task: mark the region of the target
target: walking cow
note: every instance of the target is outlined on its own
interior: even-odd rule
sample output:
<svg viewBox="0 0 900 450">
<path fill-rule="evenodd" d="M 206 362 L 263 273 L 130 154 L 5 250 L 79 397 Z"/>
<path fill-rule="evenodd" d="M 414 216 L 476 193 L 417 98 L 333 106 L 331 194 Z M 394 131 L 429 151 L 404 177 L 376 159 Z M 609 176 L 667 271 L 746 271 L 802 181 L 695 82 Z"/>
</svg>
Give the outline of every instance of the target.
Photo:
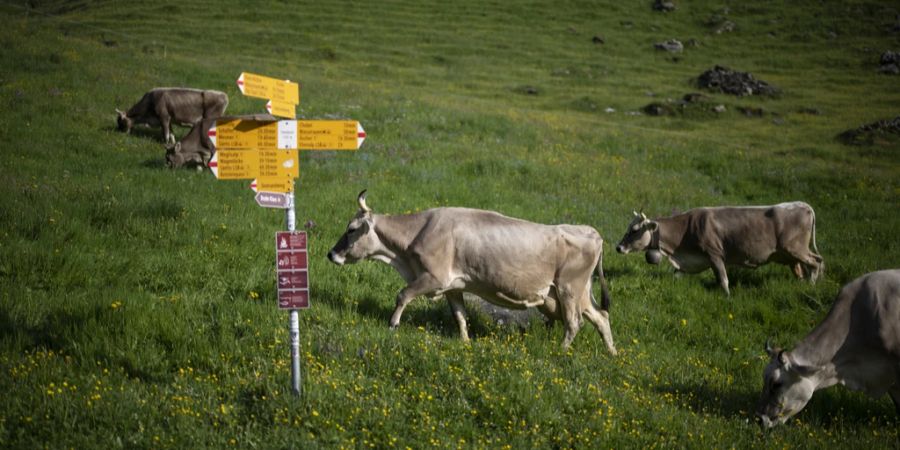
<svg viewBox="0 0 900 450">
<path fill-rule="evenodd" d="M 366 204 L 366 191 L 358 195 L 359 210 L 351 220 L 344 234 L 328 254 L 329 260 L 338 265 L 369 259 L 385 262 L 395 268 L 408 284 L 399 292 L 390 322 L 391 329 L 397 327 L 404 309 L 413 298 L 420 295 L 435 297 L 443 294 L 449 302 L 463 340 L 468 340 L 468 336 L 462 292 L 469 292 L 497 305 L 512 309 L 535 307 L 550 319 L 562 319 L 565 327 L 564 348 L 568 348 L 581 326 L 583 316 L 599 330 L 610 353 L 616 355 L 608 317 L 610 299 L 602 268 L 602 238 L 596 230 L 587 226 L 538 224 L 504 216 L 496 212 L 462 208 L 437 208 L 418 213 L 394 216 L 375 214 Z M 594 306 L 591 275 L 596 270 L 599 277 L 602 296 L 600 310 Z"/>
<path fill-rule="evenodd" d="M 772 349 L 768 342 L 765 348 L 771 359 L 764 372 L 764 383 L 757 414 L 761 426 L 768 428 L 784 423 L 803 409 L 815 391 L 840 383 L 853 390 L 861 390 L 876 398 L 888 392 L 900 415 L 900 270 L 885 270 L 867 274 L 854 280 L 843 287 L 824 320 L 814 329 L 791 351 Z"/>
<path fill-rule="evenodd" d="M 190 127 L 205 118 L 215 119 L 223 114 L 228 104 L 228 96 L 223 92 L 212 90 L 202 90 L 187 88 L 155 88 L 146 93 L 141 100 L 125 112 L 116 109 L 118 130 L 128 133 L 134 125 L 141 124 L 158 125 L 162 127 L 162 136 L 165 143 L 174 144 L 175 138 L 171 131 L 171 122 Z"/>
<path fill-rule="evenodd" d="M 730 294 L 725 264 L 755 267 L 771 262 L 790 265 L 798 278 L 809 278 L 814 284 L 824 267 L 823 259 L 818 253 L 815 241 L 815 213 L 807 203 L 797 201 L 769 206 L 745 207 L 713 207 L 697 208 L 674 216 L 650 220 L 642 213 L 634 213 L 634 218 L 616 249 L 620 253 L 625 254 L 636 251 L 647 251 L 647 261 L 656 264 L 664 254 L 676 270 L 688 273 L 698 273 L 711 267 L 726 294 Z"/>
</svg>

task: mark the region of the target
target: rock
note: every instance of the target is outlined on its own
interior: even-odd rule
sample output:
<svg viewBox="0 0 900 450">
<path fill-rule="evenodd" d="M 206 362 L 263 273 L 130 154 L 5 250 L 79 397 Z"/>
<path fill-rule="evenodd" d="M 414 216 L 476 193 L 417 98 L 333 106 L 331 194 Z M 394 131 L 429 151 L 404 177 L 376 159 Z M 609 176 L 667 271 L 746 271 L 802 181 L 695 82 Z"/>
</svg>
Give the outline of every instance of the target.
<svg viewBox="0 0 900 450">
<path fill-rule="evenodd" d="M 643 107 L 642 110 L 645 113 L 652 116 L 658 116 L 671 115 L 675 112 L 671 106 L 662 103 L 654 102 Z"/>
<path fill-rule="evenodd" d="M 848 130 L 838 135 L 837 138 L 844 143 L 848 145 L 871 145 L 877 136 L 891 137 L 887 135 L 892 135 L 892 139 L 900 140 L 900 115 L 892 119 L 885 119 L 860 126 L 854 129 Z"/>
<path fill-rule="evenodd" d="M 706 100 L 710 98 L 700 93 L 689 93 L 682 96 L 682 101 L 686 103 L 698 103 Z"/>
<path fill-rule="evenodd" d="M 698 83 L 699 87 L 708 89 L 712 91 L 717 91 L 739 96 L 750 95 L 765 95 L 772 96 L 779 92 L 777 88 L 761 80 L 756 80 L 752 74 L 745 72 L 740 72 L 734 71 L 726 67 L 717 65 L 713 68 L 701 74 L 698 78 Z"/>
<path fill-rule="evenodd" d="M 676 6 L 673 1 L 663 0 L 655 0 L 652 9 L 656 11 L 666 12 L 670 12 L 676 10 Z"/>
<path fill-rule="evenodd" d="M 735 23 L 729 20 L 726 20 L 720 24 L 714 31 L 715 34 L 720 34 L 734 31 L 736 27 Z"/>
<path fill-rule="evenodd" d="M 737 107 L 737 110 L 743 114 L 748 117 L 761 117 L 766 113 L 762 108 L 746 107 Z"/>
<path fill-rule="evenodd" d="M 890 74 L 900 74 L 900 52 L 886 51 L 881 54 L 879 62 L 880 62 L 879 72 Z"/>
<path fill-rule="evenodd" d="M 900 74 L 900 67 L 896 64 L 891 64 L 887 65 L 884 65 L 880 66 L 879 71 L 880 73 L 891 74 L 895 75 Z"/>
<path fill-rule="evenodd" d="M 605 44 L 605 40 L 602 36 L 596 35 L 592 37 L 592 43 L 600 45 Z"/>
<path fill-rule="evenodd" d="M 530 95 L 537 95 L 539 94 L 539 90 L 537 87 L 528 85 L 524 85 L 518 87 L 514 89 L 514 91 L 521 94 Z"/>
<path fill-rule="evenodd" d="M 720 104 L 713 108 L 713 111 L 717 113 L 723 113 L 727 111 L 726 107 L 724 105 Z"/>
<path fill-rule="evenodd" d="M 681 53 L 684 48 L 683 44 L 679 41 L 675 39 L 669 39 L 669 40 L 662 42 L 654 44 L 654 47 L 658 50 L 662 50 L 667 51 L 673 53 Z"/>
<path fill-rule="evenodd" d="M 821 115 L 821 111 L 817 108 L 807 107 L 803 107 L 799 109 L 798 108 L 797 112 L 802 114 L 817 115 Z"/>
</svg>

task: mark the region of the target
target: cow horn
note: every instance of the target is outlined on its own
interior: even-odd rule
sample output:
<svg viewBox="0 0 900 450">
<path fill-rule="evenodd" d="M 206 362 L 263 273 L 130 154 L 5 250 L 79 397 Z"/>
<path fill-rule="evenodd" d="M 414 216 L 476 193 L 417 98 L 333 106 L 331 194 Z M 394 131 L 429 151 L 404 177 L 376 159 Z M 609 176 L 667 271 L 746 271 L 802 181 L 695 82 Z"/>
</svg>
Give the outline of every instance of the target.
<svg viewBox="0 0 900 450">
<path fill-rule="evenodd" d="M 371 210 L 366 204 L 366 200 L 367 190 L 364 190 L 359 193 L 358 198 L 358 203 L 361 210 L 365 212 L 371 212 Z"/>
<path fill-rule="evenodd" d="M 769 339 L 768 337 L 766 341 L 765 348 L 766 352 L 771 356 L 775 351 L 772 347 L 771 344 L 771 336 Z"/>
</svg>

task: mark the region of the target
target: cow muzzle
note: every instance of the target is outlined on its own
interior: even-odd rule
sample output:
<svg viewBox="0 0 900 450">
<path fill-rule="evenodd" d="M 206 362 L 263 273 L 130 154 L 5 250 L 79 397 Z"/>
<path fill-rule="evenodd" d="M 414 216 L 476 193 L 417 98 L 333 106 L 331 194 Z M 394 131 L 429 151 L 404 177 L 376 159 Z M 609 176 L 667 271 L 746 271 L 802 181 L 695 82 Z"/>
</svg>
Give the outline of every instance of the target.
<svg viewBox="0 0 900 450">
<path fill-rule="evenodd" d="M 345 261 L 344 257 L 339 255 L 333 250 L 332 250 L 327 254 L 327 258 L 333 263 L 337 265 L 343 265 Z"/>
<path fill-rule="evenodd" d="M 616 248 L 616 251 L 621 254 L 626 254 L 629 252 L 623 244 L 619 244 Z"/>
</svg>

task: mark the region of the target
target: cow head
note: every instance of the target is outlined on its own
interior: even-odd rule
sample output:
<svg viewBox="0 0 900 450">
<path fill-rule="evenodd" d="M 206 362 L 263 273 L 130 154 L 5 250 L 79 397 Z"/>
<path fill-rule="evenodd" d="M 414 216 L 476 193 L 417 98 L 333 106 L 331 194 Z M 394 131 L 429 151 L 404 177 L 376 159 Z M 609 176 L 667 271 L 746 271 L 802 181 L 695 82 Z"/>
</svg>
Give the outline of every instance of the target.
<svg viewBox="0 0 900 450">
<path fill-rule="evenodd" d="M 123 132 L 130 133 L 130 128 L 131 130 L 133 124 L 132 120 L 128 117 L 126 113 L 120 110 L 116 109 L 117 115 L 117 126 L 118 130 Z"/>
<path fill-rule="evenodd" d="M 359 209 L 355 215 L 350 221 L 344 233 L 328 254 L 328 259 L 339 266 L 348 263 L 354 263 L 376 254 L 382 246 L 380 240 L 375 232 L 371 209 L 366 204 L 366 191 L 364 190 L 358 196 Z"/>
<path fill-rule="evenodd" d="M 784 423 L 803 409 L 812 396 L 818 384 L 815 375 L 820 369 L 816 367 L 799 364 L 790 353 L 779 348 L 773 349 L 767 341 L 766 349 L 771 359 L 764 371 L 763 390 L 757 408 L 757 420 L 763 428 L 767 429 Z"/>
<path fill-rule="evenodd" d="M 653 238 L 653 234 L 658 228 L 658 223 L 649 219 L 642 213 L 634 212 L 634 217 L 621 241 L 616 247 L 617 253 L 626 254 L 635 251 L 641 251 L 645 250 L 651 245 Z"/>
</svg>

